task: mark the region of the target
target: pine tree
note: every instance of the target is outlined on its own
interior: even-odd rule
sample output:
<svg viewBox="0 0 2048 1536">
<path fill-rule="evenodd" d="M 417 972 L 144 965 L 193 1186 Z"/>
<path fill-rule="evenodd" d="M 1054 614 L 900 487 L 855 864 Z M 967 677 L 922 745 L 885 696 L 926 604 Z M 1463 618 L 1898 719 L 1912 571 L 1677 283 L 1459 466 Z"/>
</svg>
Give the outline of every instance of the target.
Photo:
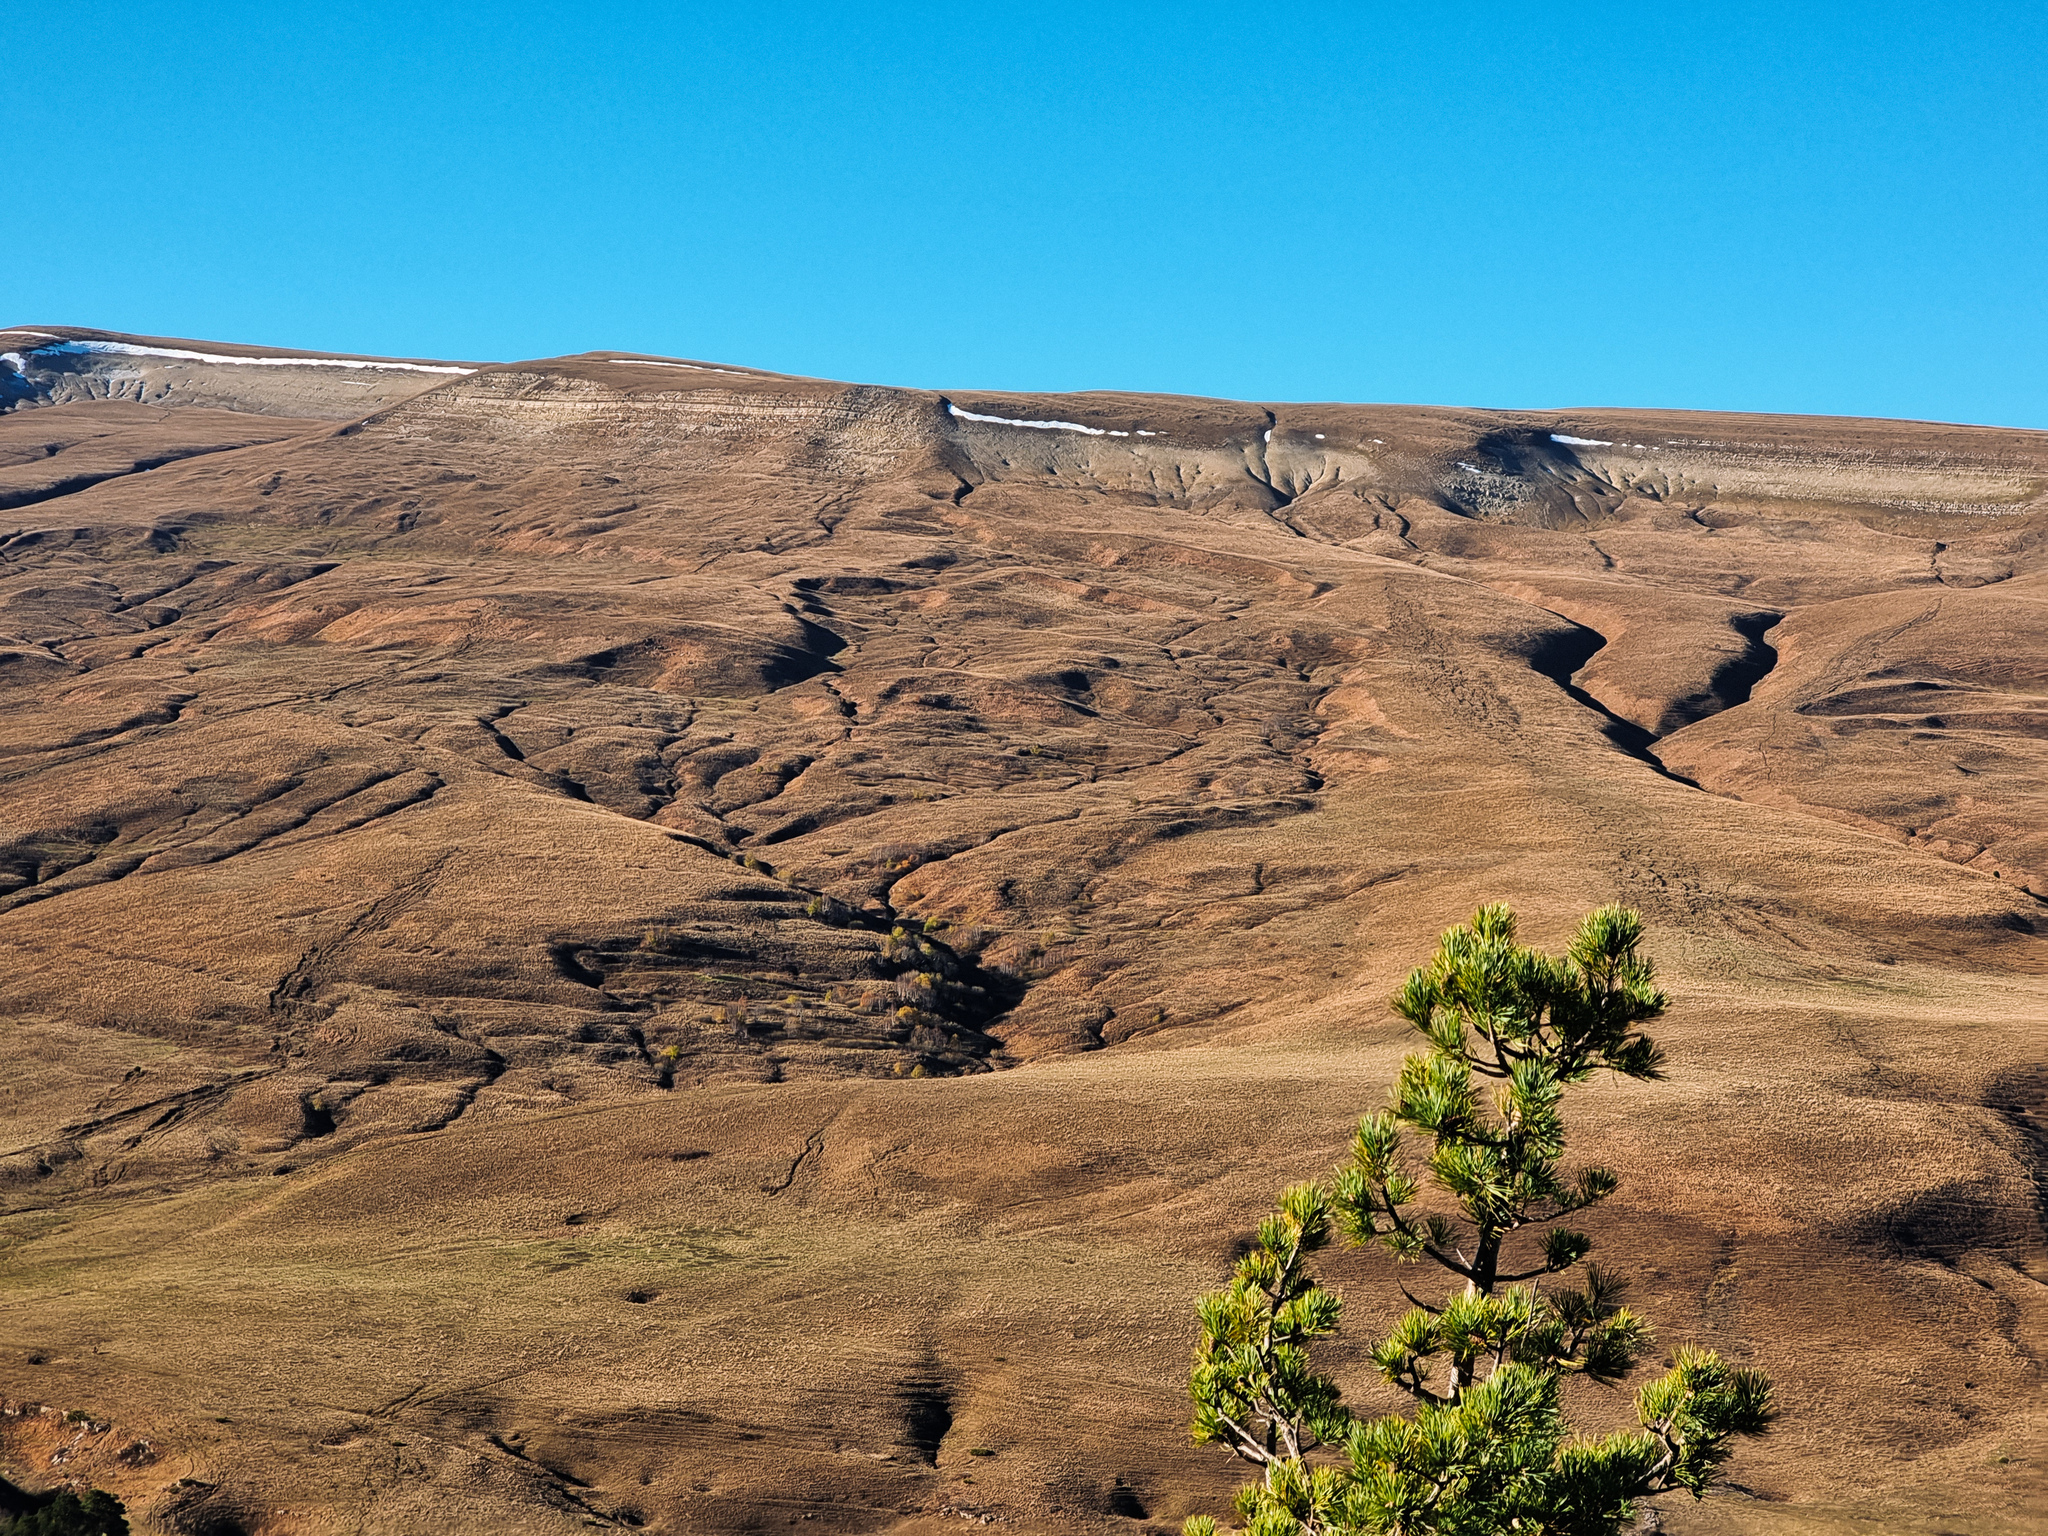
<svg viewBox="0 0 2048 1536">
<path fill-rule="evenodd" d="M 83 1498 L 67 1488 L 45 1496 L 27 1496 L 33 1506 L 10 1518 L 0 1517 L 0 1536 L 128 1536 L 130 1529 L 122 1502 L 105 1490 L 91 1489 Z M 0 1481 L 0 1493 L 14 1493 L 13 1486 Z"/>
<path fill-rule="evenodd" d="M 1597 1166 L 1566 1175 L 1562 1095 L 1603 1069 L 1641 1080 L 1662 1077 L 1662 1055 L 1638 1027 L 1664 1011 L 1635 911 L 1612 905 L 1588 914 L 1562 958 L 1518 945 L 1513 911 L 1495 904 L 1444 934 L 1432 962 L 1411 974 L 1393 1004 L 1430 1045 L 1405 1061 L 1387 1109 L 1359 1121 L 1348 1161 L 1328 1180 L 1289 1187 L 1226 1286 L 1198 1303 L 1201 1338 L 1190 1382 L 1196 1441 L 1223 1445 L 1262 1470 L 1235 1506 L 1252 1536 L 1611 1536 L 1633 1520 L 1638 1498 L 1682 1487 L 1701 1497 L 1741 1436 L 1763 1433 L 1774 1414 L 1768 1379 L 1704 1351 L 1679 1349 L 1668 1373 L 1637 1392 L 1638 1427 L 1595 1438 L 1575 1437 L 1559 1406 L 1564 1377 L 1621 1380 L 1653 1340 L 1647 1323 L 1624 1304 L 1624 1282 L 1589 1262 L 1571 1286 L 1538 1286 L 1580 1266 L 1593 1244 L 1564 1220 L 1600 1202 L 1617 1188 L 1617 1174 Z M 1306 1260 L 1337 1237 L 1450 1272 L 1454 1289 L 1434 1306 L 1402 1290 L 1413 1306 L 1371 1353 L 1380 1379 L 1412 1401 L 1410 1412 L 1365 1419 L 1350 1411 L 1335 1381 L 1312 1368 L 1310 1347 L 1338 1329 L 1342 1302 L 1310 1275 Z M 1403 1153 L 1408 1131 L 1429 1138 L 1426 1178 L 1440 1197 L 1424 1208 L 1424 1184 Z M 1213 1519 L 1194 1517 L 1186 1536 L 1215 1536 Z"/>
</svg>

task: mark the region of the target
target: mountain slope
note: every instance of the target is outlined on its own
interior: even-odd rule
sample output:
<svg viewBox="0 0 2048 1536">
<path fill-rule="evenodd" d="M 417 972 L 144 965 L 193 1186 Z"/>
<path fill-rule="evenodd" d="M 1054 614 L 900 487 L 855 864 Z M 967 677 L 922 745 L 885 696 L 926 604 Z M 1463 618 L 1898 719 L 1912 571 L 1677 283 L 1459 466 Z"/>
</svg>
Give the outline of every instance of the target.
<svg viewBox="0 0 2048 1536">
<path fill-rule="evenodd" d="M 157 1459 L 106 1474 L 171 1526 L 401 1527 L 458 1497 L 482 1529 L 633 1519 L 672 1529 L 747 1529 L 807 1514 L 874 1529 L 964 1508 L 1029 1528 L 1125 1528 L 1219 1505 L 1233 1471 L 1182 1443 L 1188 1307 L 1278 1183 L 1329 1164 L 1406 1049 L 1382 999 L 1437 931 L 1486 898 L 1516 901 L 1541 939 L 1615 895 L 1644 908 L 1674 996 L 1671 1084 L 1599 1090 L 1583 1148 L 1629 1173 L 1600 1238 L 1628 1250 L 1668 1342 L 1697 1337 L 1770 1366 L 1795 1409 L 1739 1473 L 1764 1501 L 1947 1502 L 2031 1424 L 2038 1368 L 2044 885 L 2041 576 L 2048 436 L 1930 425 L 1619 412 L 1529 413 L 893 390 L 613 354 L 494 366 L 336 359 L 50 328 L 0 334 L 0 475 L 0 755 L 0 1009 L 23 1064 L 3 1105 L 14 1329 L 0 1343 L 0 1391 L 105 1413 Z M 1388 1277 L 1347 1259 L 1362 1333 Z"/>
</svg>

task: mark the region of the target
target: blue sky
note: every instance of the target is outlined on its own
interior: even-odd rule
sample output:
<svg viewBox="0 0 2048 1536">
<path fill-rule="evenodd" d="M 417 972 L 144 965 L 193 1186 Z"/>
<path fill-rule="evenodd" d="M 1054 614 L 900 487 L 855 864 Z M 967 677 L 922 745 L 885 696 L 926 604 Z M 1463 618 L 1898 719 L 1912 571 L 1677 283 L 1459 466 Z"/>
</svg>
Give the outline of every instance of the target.
<svg viewBox="0 0 2048 1536">
<path fill-rule="evenodd" d="M 8 7 L 0 28 L 12 109 L 4 164 L 12 237 L 0 323 L 49 322 L 307 348 L 494 360 L 610 347 L 935 388 L 1138 389 L 1278 400 L 1335 399 L 1524 407 L 1634 405 L 1914 417 L 2048 428 L 2048 5 L 1031 5 L 219 4 Z"/>
</svg>

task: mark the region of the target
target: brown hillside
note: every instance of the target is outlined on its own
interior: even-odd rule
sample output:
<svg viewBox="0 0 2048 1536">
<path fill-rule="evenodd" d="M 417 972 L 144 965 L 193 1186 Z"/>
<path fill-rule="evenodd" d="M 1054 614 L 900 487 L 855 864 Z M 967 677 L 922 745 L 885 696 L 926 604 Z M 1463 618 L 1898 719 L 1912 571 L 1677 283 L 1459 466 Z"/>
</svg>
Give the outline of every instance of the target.
<svg viewBox="0 0 2048 1536">
<path fill-rule="evenodd" d="M 1670 1345 L 1697 1340 L 1769 1369 L 1788 1407 L 1780 1430 L 1738 1454 L 1735 1494 L 1660 1511 L 1666 1531 L 2003 1533 L 2044 1529 L 2040 1376 L 2048 1313 L 2048 434 L 1907 423 L 1596 410 L 1548 413 L 894 390 L 608 353 L 501 366 L 345 359 L 47 327 L 0 337 L 0 1211 L 0 1471 L 37 1486 L 75 1475 L 122 1492 L 141 1530 L 222 1533 L 771 1529 L 1163 1532 L 1226 1503 L 1239 1469 L 1185 1440 L 1190 1311 L 1281 1183 L 1328 1168 L 1409 1047 L 1385 995 L 1480 900 L 1508 899 L 1545 944 L 1604 899 L 1642 907 L 1670 994 L 1670 1081 L 1589 1089 L 1574 1151 L 1625 1173 L 1592 1229 Z M 1329 1265 L 1352 1299 L 1340 1375 L 1376 1402 L 1358 1346 L 1400 1303 L 1385 1264 L 1346 1254 Z M 1587 1393 L 1586 1424 L 1618 1422 L 1626 1393 Z"/>
</svg>

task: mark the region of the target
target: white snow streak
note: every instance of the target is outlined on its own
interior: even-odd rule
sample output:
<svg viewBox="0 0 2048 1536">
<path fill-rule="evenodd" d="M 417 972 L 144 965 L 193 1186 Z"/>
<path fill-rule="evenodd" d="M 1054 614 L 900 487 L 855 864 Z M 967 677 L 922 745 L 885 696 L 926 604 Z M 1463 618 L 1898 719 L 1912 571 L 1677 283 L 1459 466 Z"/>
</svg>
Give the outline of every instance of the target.
<svg viewBox="0 0 2048 1536">
<path fill-rule="evenodd" d="M 115 342 L 70 340 L 33 349 L 33 355 L 57 354 L 72 355 L 111 354 L 125 356 L 154 357 L 206 363 L 263 366 L 305 366 L 387 370 L 459 375 L 468 375 L 476 370 L 457 366 L 315 357 L 251 357 L 210 354 L 182 349 L 162 348 Z"/>
<path fill-rule="evenodd" d="M 1613 446 L 1612 442 L 1604 440 L 1596 440 L 1561 434 L 1554 433 L 1550 435 L 1550 441 L 1569 446 L 1591 446 L 1596 447 Z"/>
<path fill-rule="evenodd" d="M 633 358 L 610 358 L 604 360 L 613 363 L 666 367 L 725 374 L 740 374 L 740 370 L 678 362 Z"/>
<path fill-rule="evenodd" d="M 948 401 L 947 408 L 951 415 L 960 419 L 984 423 L 1043 430 L 1058 430 L 1071 431 L 1093 436 L 1128 437 L 1131 432 L 1096 428 L 1081 424 L 1056 420 L 1034 421 L 979 414 L 963 410 Z M 1158 434 L 1140 433 L 1149 436 Z"/>
</svg>

